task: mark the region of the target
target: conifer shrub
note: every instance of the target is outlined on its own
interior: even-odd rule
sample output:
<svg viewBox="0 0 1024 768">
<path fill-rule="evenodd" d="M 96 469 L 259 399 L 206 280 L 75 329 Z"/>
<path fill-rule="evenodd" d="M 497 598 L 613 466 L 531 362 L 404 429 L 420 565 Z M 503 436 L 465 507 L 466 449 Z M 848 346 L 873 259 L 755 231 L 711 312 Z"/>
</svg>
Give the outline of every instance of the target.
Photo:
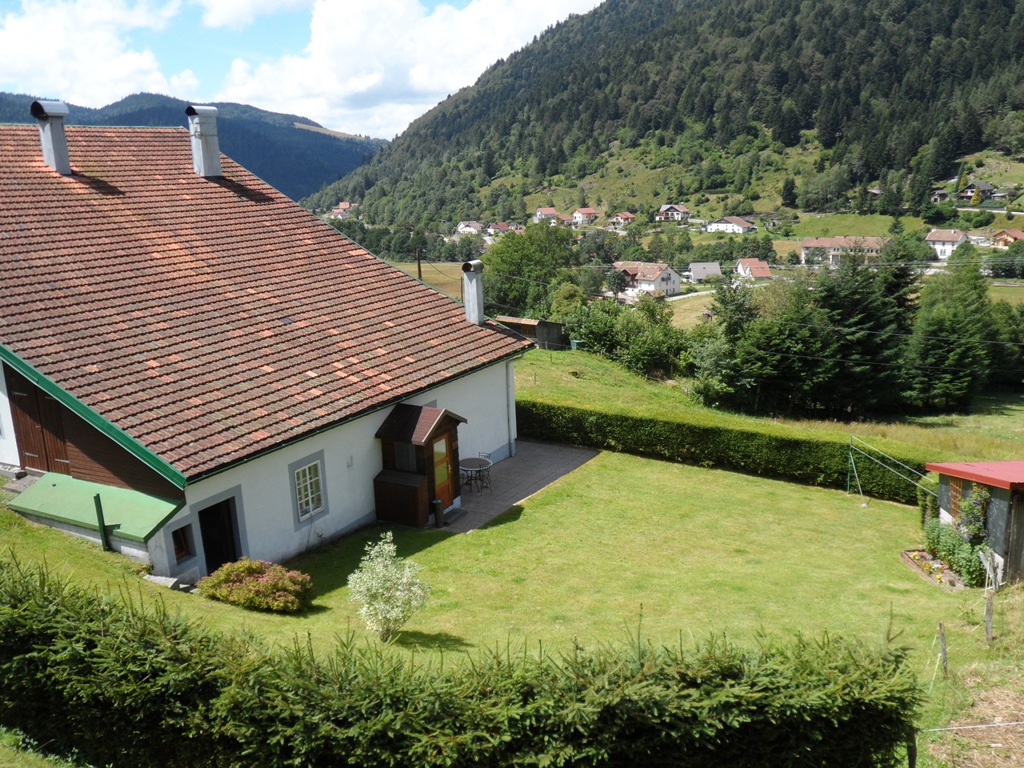
<svg viewBox="0 0 1024 768">
<path fill-rule="evenodd" d="M 759 637 L 753 647 L 743 648 L 714 636 L 693 646 L 660 646 L 638 637 L 588 648 L 577 644 L 562 653 L 529 653 L 521 649 L 496 649 L 459 663 L 408 658 L 383 645 L 358 643 L 351 635 L 340 638 L 334 654 L 322 659 L 306 644 L 269 648 L 253 638 L 210 632 L 159 607 L 83 589 L 0 557 L 0 726 L 13 727 L 61 752 L 75 752 L 92 764 L 144 768 L 173 765 L 185 768 L 357 765 L 439 767 L 537 765 L 780 768 L 795 766 L 885 768 L 901 764 L 903 746 L 914 739 L 914 719 L 923 694 L 904 648 L 887 641 L 878 647 L 827 635 L 819 639 Z"/>
<path fill-rule="evenodd" d="M 307 609 L 313 602 L 314 592 L 311 576 L 296 570 L 289 570 L 278 564 L 245 558 L 237 561 L 225 564 L 208 577 L 201 580 L 198 585 L 200 592 L 207 597 L 250 610 L 273 612 L 294 613 Z"/>
</svg>

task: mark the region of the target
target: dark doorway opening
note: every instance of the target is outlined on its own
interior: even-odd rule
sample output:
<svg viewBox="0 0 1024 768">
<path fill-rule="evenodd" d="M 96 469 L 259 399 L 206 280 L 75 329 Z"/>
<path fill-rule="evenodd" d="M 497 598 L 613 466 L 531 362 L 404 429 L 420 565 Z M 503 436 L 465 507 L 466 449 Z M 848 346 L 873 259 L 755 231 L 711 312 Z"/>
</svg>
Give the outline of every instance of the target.
<svg viewBox="0 0 1024 768">
<path fill-rule="evenodd" d="M 210 575 L 223 564 L 238 560 L 237 529 L 234 499 L 228 498 L 199 511 L 198 515 L 207 571 Z"/>
</svg>

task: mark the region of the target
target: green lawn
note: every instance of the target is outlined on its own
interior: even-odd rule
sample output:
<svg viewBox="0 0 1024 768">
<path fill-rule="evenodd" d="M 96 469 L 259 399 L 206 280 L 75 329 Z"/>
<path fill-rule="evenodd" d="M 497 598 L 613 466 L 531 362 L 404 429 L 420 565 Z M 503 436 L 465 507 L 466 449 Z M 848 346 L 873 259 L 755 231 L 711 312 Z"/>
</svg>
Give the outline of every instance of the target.
<svg viewBox="0 0 1024 768">
<path fill-rule="evenodd" d="M 999 281 L 1000 284 L 995 284 L 990 287 L 989 294 L 993 301 L 1003 300 L 1013 304 L 1019 304 L 1024 303 L 1024 283 L 1012 284 L 1007 284 L 1003 281 Z"/>
<path fill-rule="evenodd" d="M 429 285 L 438 291 L 458 300 L 462 300 L 462 285 L 463 275 L 461 263 L 440 263 L 423 261 L 420 266 L 423 282 Z M 393 262 L 392 265 L 415 277 L 418 275 L 416 262 Z"/>
<path fill-rule="evenodd" d="M 669 305 L 673 311 L 672 324 L 677 327 L 685 329 L 693 328 L 703 320 L 704 313 L 710 306 L 714 298 L 713 292 L 688 295 L 670 302 Z"/>
<path fill-rule="evenodd" d="M 793 228 L 794 239 L 802 239 L 808 237 L 856 236 L 888 236 L 892 218 L 884 215 L 828 214 L 802 213 L 799 221 Z M 919 218 L 905 217 L 900 220 L 907 231 L 919 229 L 925 226 Z"/>
</svg>

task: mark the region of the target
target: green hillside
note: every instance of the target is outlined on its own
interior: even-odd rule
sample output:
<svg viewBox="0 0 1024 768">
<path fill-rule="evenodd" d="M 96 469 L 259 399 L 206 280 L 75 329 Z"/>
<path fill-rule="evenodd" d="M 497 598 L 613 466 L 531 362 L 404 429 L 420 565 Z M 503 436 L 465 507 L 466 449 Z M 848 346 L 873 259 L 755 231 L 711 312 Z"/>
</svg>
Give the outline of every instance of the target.
<svg viewBox="0 0 1024 768">
<path fill-rule="evenodd" d="M 917 0 L 818 0 L 608 0 L 597 9 L 555 25 L 528 46 L 492 66 L 478 81 L 430 110 L 366 166 L 304 201 L 310 208 L 326 208 L 342 199 L 361 200 L 368 223 L 430 225 L 470 218 L 522 218 L 536 202 L 557 198 L 560 206 L 588 204 L 602 211 L 623 208 L 646 214 L 662 202 L 716 203 L 717 208 L 773 208 L 786 201 L 805 210 L 829 210 L 856 201 L 900 211 L 904 200 L 915 215 L 923 209 L 933 183 L 959 174 L 961 156 L 989 147 L 1014 156 L 1024 150 L 1024 93 L 1020 52 L 1024 36 L 1024 10 L 1011 0 L 973 0 L 938 4 Z M 797 200 L 782 200 L 787 177 L 794 180 Z"/>
</svg>

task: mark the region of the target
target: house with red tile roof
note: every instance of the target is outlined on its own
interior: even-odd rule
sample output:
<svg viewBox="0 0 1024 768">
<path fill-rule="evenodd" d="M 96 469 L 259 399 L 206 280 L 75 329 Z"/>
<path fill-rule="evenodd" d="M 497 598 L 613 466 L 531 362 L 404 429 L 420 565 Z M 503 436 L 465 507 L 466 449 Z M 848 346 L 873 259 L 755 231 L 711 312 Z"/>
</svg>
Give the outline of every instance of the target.
<svg viewBox="0 0 1024 768">
<path fill-rule="evenodd" d="M 959 245 L 968 242 L 969 237 L 966 232 L 956 229 L 949 230 L 945 229 L 933 229 L 926 235 L 925 240 L 928 245 L 934 250 L 938 259 L 945 260 L 949 258 Z"/>
<path fill-rule="evenodd" d="M 962 500 L 976 488 L 988 490 L 989 498 L 985 511 L 986 544 L 992 549 L 998 580 L 1014 582 L 1024 580 L 1024 461 L 993 461 L 989 462 L 954 462 L 925 464 L 928 471 L 939 475 L 938 502 L 941 523 L 955 524 L 960 520 Z"/>
<path fill-rule="evenodd" d="M 632 223 L 636 220 L 636 215 L 628 211 L 624 211 L 616 214 L 610 219 L 610 223 L 613 227 L 622 228 Z"/>
<path fill-rule="evenodd" d="M 691 215 L 691 211 L 682 203 L 676 204 L 664 204 L 659 207 L 659 211 L 655 215 L 655 222 L 674 221 L 686 222 Z"/>
<path fill-rule="evenodd" d="M 599 212 L 594 209 L 588 207 L 576 208 L 572 215 L 573 226 L 577 228 L 583 226 L 592 224 L 600 216 Z"/>
<path fill-rule="evenodd" d="M 625 273 L 628 279 L 627 292 L 636 295 L 640 292 L 652 293 L 658 293 L 668 296 L 680 293 L 681 276 L 669 265 L 665 263 L 649 263 L 633 261 L 616 261 L 612 265 L 615 269 Z"/>
<path fill-rule="evenodd" d="M 994 246 L 1002 248 L 1007 248 L 1015 242 L 1019 240 L 1024 240 L 1024 232 L 1018 229 L 1006 229 L 996 232 L 991 238 Z"/>
<path fill-rule="evenodd" d="M 535 223 L 547 220 L 551 220 L 558 216 L 558 210 L 552 207 L 538 207 L 534 215 L 533 219 Z"/>
<path fill-rule="evenodd" d="M 0 304 L 0 465 L 41 478 L 15 497 L 10 506 L 35 520 L 49 522 L 152 564 L 154 573 L 191 582 L 239 556 L 279 561 L 377 518 L 422 524 L 438 499 L 442 512 L 460 504 L 459 457 L 488 453 L 497 461 L 515 452 L 513 364 L 532 344 L 483 314 L 481 262 L 465 264 L 465 307 L 386 264 L 219 152 L 214 107 L 188 107 L 188 128 L 123 128 L 64 126 L 67 107 L 57 101 L 32 104 L 39 125 L 0 125 L 0 255 L 5 279 Z"/>
<path fill-rule="evenodd" d="M 767 263 L 755 258 L 739 259 L 736 266 L 737 274 L 742 278 L 751 280 L 764 279 L 768 279 L 773 277 L 770 267 Z"/>
</svg>

